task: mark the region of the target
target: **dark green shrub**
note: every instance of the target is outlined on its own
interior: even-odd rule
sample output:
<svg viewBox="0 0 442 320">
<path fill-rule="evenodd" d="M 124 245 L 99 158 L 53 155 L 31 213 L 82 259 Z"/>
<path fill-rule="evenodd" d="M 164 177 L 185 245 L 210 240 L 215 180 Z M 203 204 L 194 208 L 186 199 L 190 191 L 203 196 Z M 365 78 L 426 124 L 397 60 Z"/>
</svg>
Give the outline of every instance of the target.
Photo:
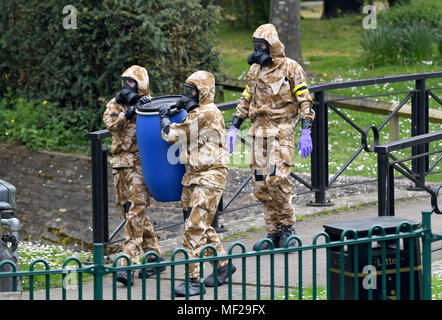
<svg viewBox="0 0 442 320">
<path fill-rule="evenodd" d="M 386 64 L 406 64 L 432 60 L 433 46 L 434 37 L 431 33 L 431 29 L 424 25 L 413 24 L 411 25 L 402 27 L 392 26 L 380 26 L 372 30 L 367 30 L 362 33 L 361 46 L 367 54 L 367 59 L 370 66 Z"/>
<path fill-rule="evenodd" d="M 19 142 L 32 150 L 40 150 L 42 149 L 54 151 L 87 153 L 91 147 L 86 133 L 92 131 L 95 110 L 91 109 L 83 108 L 75 110 L 68 108 L 59 108 L 53 103 L 43 100 L 38 101 L 36 100 L 30 101 L 26 99 L 13 97 L 10 89 L 0 101 L 0 140 L 14 143 Z"/>
<path fill-rule="evenodd" d="M 433 60 L 433 56 L 435 52 L 434 48 L 440 41 L 440 31 L 442 27 L 442 1 L 436 0 L 415 0 L 417 1 L 404 2 L 394 6 L 390 9 L 382 12 L 378 16 L 376 29 L 363 31 L 360 43 L 367 55 L 368 64 L 372 66 L 383 64 L 407 64 Z"/>
<path fill-rule="evenodd" d="M 432 34 L 430 28 L 424 24 L 413 24 L 403 28 L 400 40 L 400 44 L 403 49 L 404 47 L 404 55 L 405 61 L 414 62 L 419 62 L 432 60 L 433 44 L 436 38 Z"/>
<path fill-rule="evenodd" d="M 438 33 L 435 38 L 437 47 L 438 47 L 439 54 L 439 58 L 442 58 L 442 34 L 440 33 Z"/>
<path fill-rule="evenodd" d="M 380 12 L 378 16 L 378 24 L 385 26 L 408 26 L 414 24 L 424 24 L 431 28 L 435 28 L 439 27 L 442 20 L 442 1 L 438 0 L 415 0 L 408 2 L 399 4 L 387 10 Z"/>
<path fill-rule="evenodd" d="M 0 94 L 5 93 L 7 87 L 11 88 L 14 95 L 30 99 L 44 100 L 52 102 L 59 108 L 70 110 L 86 109 L 95 110 L 93 127 L 102 128 L 101 116 L 105 100 L 112 98 L 121 87 L 119 77 L 124 70 L 134 64 L 145 66 L 149 73 L 153 95 L 181 93 L 184 80 L 193 72 L 201 68 L 216 73 L 219 65 L 218 51 L 214 50 L 215 38 L 214 26 L 218 21 L 220 14 L 220 7 L 213 4 L 213 1 L 187 0 L 152 0 L 148 1 L 134 0 L 79 0 L 73 1 L 45 0 L 0 0 Z M 66 15 L 62 11 L 65 4 L 72 4 L 77 10 L 77 29 L 67 31 L 63 27 L 63 20 Z"/>
<path fill-rule="evenodd" d="M 262 24 L 268 23 L 269 19 L 269 12 L 270 0 L 244 0 L 240 1 L 236 0 L 218 0 L 223 9 L 223 15 L 224 20 L 228 21 L 234 25 L 238 27 L 252 28 L 253 29 Z"/>
</svg>

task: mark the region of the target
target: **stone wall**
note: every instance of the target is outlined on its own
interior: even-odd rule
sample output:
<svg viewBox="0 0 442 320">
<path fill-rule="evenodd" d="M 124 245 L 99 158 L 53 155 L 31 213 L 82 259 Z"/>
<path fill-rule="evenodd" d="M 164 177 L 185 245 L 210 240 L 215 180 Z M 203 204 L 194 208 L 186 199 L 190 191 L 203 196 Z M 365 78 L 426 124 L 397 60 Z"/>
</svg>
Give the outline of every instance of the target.
<svg viewBox="0 0 442 320">
<path fill-rule="evenodd" d="M 0 148 L 0 177 L 16 187 L 17 211 L 16 215 L 22 224 L 21 240 L 52 242 L 62 244 L 68 244 L 82 249 L 92 242 L 92 207 L 91 178 L 91 161 L 90 157 L 79 155 L 66 154 L 51 152 L 33 152 L 22 146 L 15 145 L 11 146 L 1 143 Z M 116 208 L 109 208 L 112 219 L 112 225 L 117 225 L 119 218 Z M 108 196 L 113 199 L 113 193 Z"/>
<path fill-rule="evenodd" d="M 67 154 L 52 152 L 35 152 L 19 145 L 10 146 L 4 143 L 0 143 L 0 178 L 7 181 L 16 187 L 17 209 L 16 216 L 22 224 L 22 229 L 20 234 L 21 240 L 46 242 L 67 245 L 72 249 L 90 249 L 92 242 L 92 195 L 91 158 L 83 155 Z M 151 199 L 150 217 L 156 227 L 162 227 L 182 222 L 182 211 L 178 202 L 159 203 Z M 116 208 L 114 201 L 115 196 L 110 165 L 108 164 L 109 234 L 123 221 L 120 210 Z M 174 227 L 165 229 L 159 232 L 160 238 L 166 238 L 171 234 L 175 235 L 182 231 L 183 226 L 178 225 Z M 124 228 L 112 239 L 115 240 L 124 238 Z M 112 249 L 119 248 L 119 244 L 106 247 Z M 0 230 L 2 234 L 6 230 Z"/>
</svg>

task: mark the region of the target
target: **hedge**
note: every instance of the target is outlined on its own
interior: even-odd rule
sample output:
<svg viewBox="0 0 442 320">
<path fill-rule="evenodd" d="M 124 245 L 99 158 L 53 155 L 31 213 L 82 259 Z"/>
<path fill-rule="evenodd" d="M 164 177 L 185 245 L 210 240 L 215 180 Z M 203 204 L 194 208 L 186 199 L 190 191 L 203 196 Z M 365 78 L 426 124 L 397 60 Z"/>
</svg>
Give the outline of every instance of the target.
<svg viewBox="0 0 442 320">
<path fill-rule="evenodd" d="M 106 101 L 111 99 L 121 87 L 120 76 L 125 69 L 134 64 L 145 66 L 149 72 L 152 94 L 157 95 L 182 93 L 185 78 L 196 70 L 201 69 L 216 73 L 219 69 L 219 54 L 214 48 L 216 39 L 214 28 L 220 18 L 220 8 L 213 1 L 187 0 L 71 0 L 67 1 L 53 0 L 0 0 L 0 95 L 10 91 L 16 96 L 28 99 L 45 100 L 67 110 L 75 110 L 83 108 L 97 111 L 96 127 L 102 127 L 101 115 Z M 69 15 L 63 12 L 64 5 L 73 5 L 77 14 L 77 29 L 65 29 L 62 21 Z"/>
</svg>

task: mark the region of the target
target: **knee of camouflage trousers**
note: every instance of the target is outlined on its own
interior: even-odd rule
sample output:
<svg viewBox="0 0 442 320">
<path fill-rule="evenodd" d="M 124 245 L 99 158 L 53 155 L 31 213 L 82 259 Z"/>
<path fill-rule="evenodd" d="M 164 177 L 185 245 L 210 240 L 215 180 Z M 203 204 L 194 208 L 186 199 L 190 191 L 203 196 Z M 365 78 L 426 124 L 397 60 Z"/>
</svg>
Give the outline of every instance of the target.
<svg viewBox="0 0 442 320">
<path fill-rule="evenodd" d="M 185 229 L 182 240 L 183 247 L 189 254 L 189 258 L 199 258 L 202 248 L 206 245 L 211 245 L 215 247 L 218 255 L 224 255 L 225 253 L 223 246 L 211 224 L 215 215 L 219 200 L 222 194 L 222 189 L 213 189 L 195 185 L 192 187 L 185 187 L 183 190 L 182 202 L 184 208 L 188 208 L 189 215 L 186 220 L 185 225 Z M 199 263 L 189 264 L 189 277 L 194 278 L 199 278 Z M 206 255 L 213 255 L 212 250 L 208 249 L 203 253 Z M 228 262 L 220 260 L 218 267 L 223 266 Z"/>
<path fill-rule="evenodd" d="M 268 176 L 265 181 L 267 186 L 268 191 L 271 197 L 274 201 L 278 203 L 282 203 L 291 202 L 292 197 L 292 193 L 294 185 L 287 177 L 275 175 L 276 176 Z"/>
</svg>

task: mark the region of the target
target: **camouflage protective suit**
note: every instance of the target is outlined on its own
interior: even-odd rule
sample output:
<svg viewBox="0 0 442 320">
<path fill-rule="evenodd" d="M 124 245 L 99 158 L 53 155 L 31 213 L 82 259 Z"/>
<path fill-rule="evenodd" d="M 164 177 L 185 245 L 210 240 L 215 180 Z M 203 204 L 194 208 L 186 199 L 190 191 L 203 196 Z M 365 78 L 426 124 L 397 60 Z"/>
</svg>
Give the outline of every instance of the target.
<svg viewBox="0 0 442 320">
<path fill-rule="evenodd" d="M 273 60 L 271 66 L 263 67 L 256 63 L 252 65 L 248 73 L 247 85 L 242 95 L 234 115 L 242 119 L 251 118 L 252 126 L 248 134 L 252 136 L 253 140 L 251 169 L 253 178 L 252 183 L 255 196 L 263 203 L 264 207 L 267 232 L 271 234 L 278 233 L 282 226 L 292 226 L 296 220 L 291 202 L 293 185 L 288 176 L 294 163 L 294 131 L 298 113 L 302 113 L 300 118 L 313 120 L 315 115 L 311 107 L 312 100 L 309 93 L 303 68 L 295 61 L 285 56 L 284 46 L 279 39 L 275 28 L 271 23 L 259 26 L 254 33 L 253 38 L 265 39 L 269 44 L 270 54 Z"/>
<path fill-rule="evenodd" d="M 178 143 L 186 146 L 180 150 L 180 162 L 185 164 L 186 172 L 182 179 L 183 190 L 181 199 L 181 203 L 184 210 L 190 210 L 190 214 L 185 222 L 185 229 L 182 240 L 184 249 L 189 253 L 189 258 L 199 258 L 202 247 L 206 245 L 211 245 L 215 247 L 218 255 L 225 255 L 226 253 L 219 239 L 215 230 L 211 225 L 215 215 L 219 201 L 226 183 L 229 157 L 225 143 L 226 137 L 223 115 L 213 102 L 215 93 L 215 78 L 211 73 L 204 71 L 196 71 L 185 82 L 199 89 L 199 106 L 190 111 L 182 123 L 171 123 L 169 132 L 162 131 L 162 138 L 170 143 Z M 199 263 L 189 265 L 189 278 L 199 278 Z M 227 265 L 227 260 L 218 261 L 218 269 Z M 207 249 L 204 254 L 211 255 L 212 251 Z"/>
<path fill-rule="evenodd" d="M 147 209 L 150 204 L 150 195 L 148 190 L 145 185 L 144 179 L 142 174 L 136 136 L 136 115 L 132 117 L 129 121 L 125 118 L 125 112 L 129 106 L 118 104 L 114 97 L 107 105 L 103 116 L 103 120 L 107 128 L 112 134 L 112 142 L 111 146 L 114 184 L 116 191 L 116 205 L 120 207 L 124 218 L 126 219 L 125 230 L 125 240 L 122 246 L 122 251 L 129 256 L 131 260 L 131 264 L 135 264 L 139 263 L 139 259 L 143 252 L 152 251 L 157 252 L 161 257 L 161 251 L 159 241 L 154 231 L 153 225 L 147 215 Z M 137 81 L 139 97 L 149 95 L 149 77 L 146 69 L 139 66 L 132 66 L 124 72 L 121 77 L 129 77 Z M 124 265 L 126 260 L 122 260 Z"/>
</svg>

